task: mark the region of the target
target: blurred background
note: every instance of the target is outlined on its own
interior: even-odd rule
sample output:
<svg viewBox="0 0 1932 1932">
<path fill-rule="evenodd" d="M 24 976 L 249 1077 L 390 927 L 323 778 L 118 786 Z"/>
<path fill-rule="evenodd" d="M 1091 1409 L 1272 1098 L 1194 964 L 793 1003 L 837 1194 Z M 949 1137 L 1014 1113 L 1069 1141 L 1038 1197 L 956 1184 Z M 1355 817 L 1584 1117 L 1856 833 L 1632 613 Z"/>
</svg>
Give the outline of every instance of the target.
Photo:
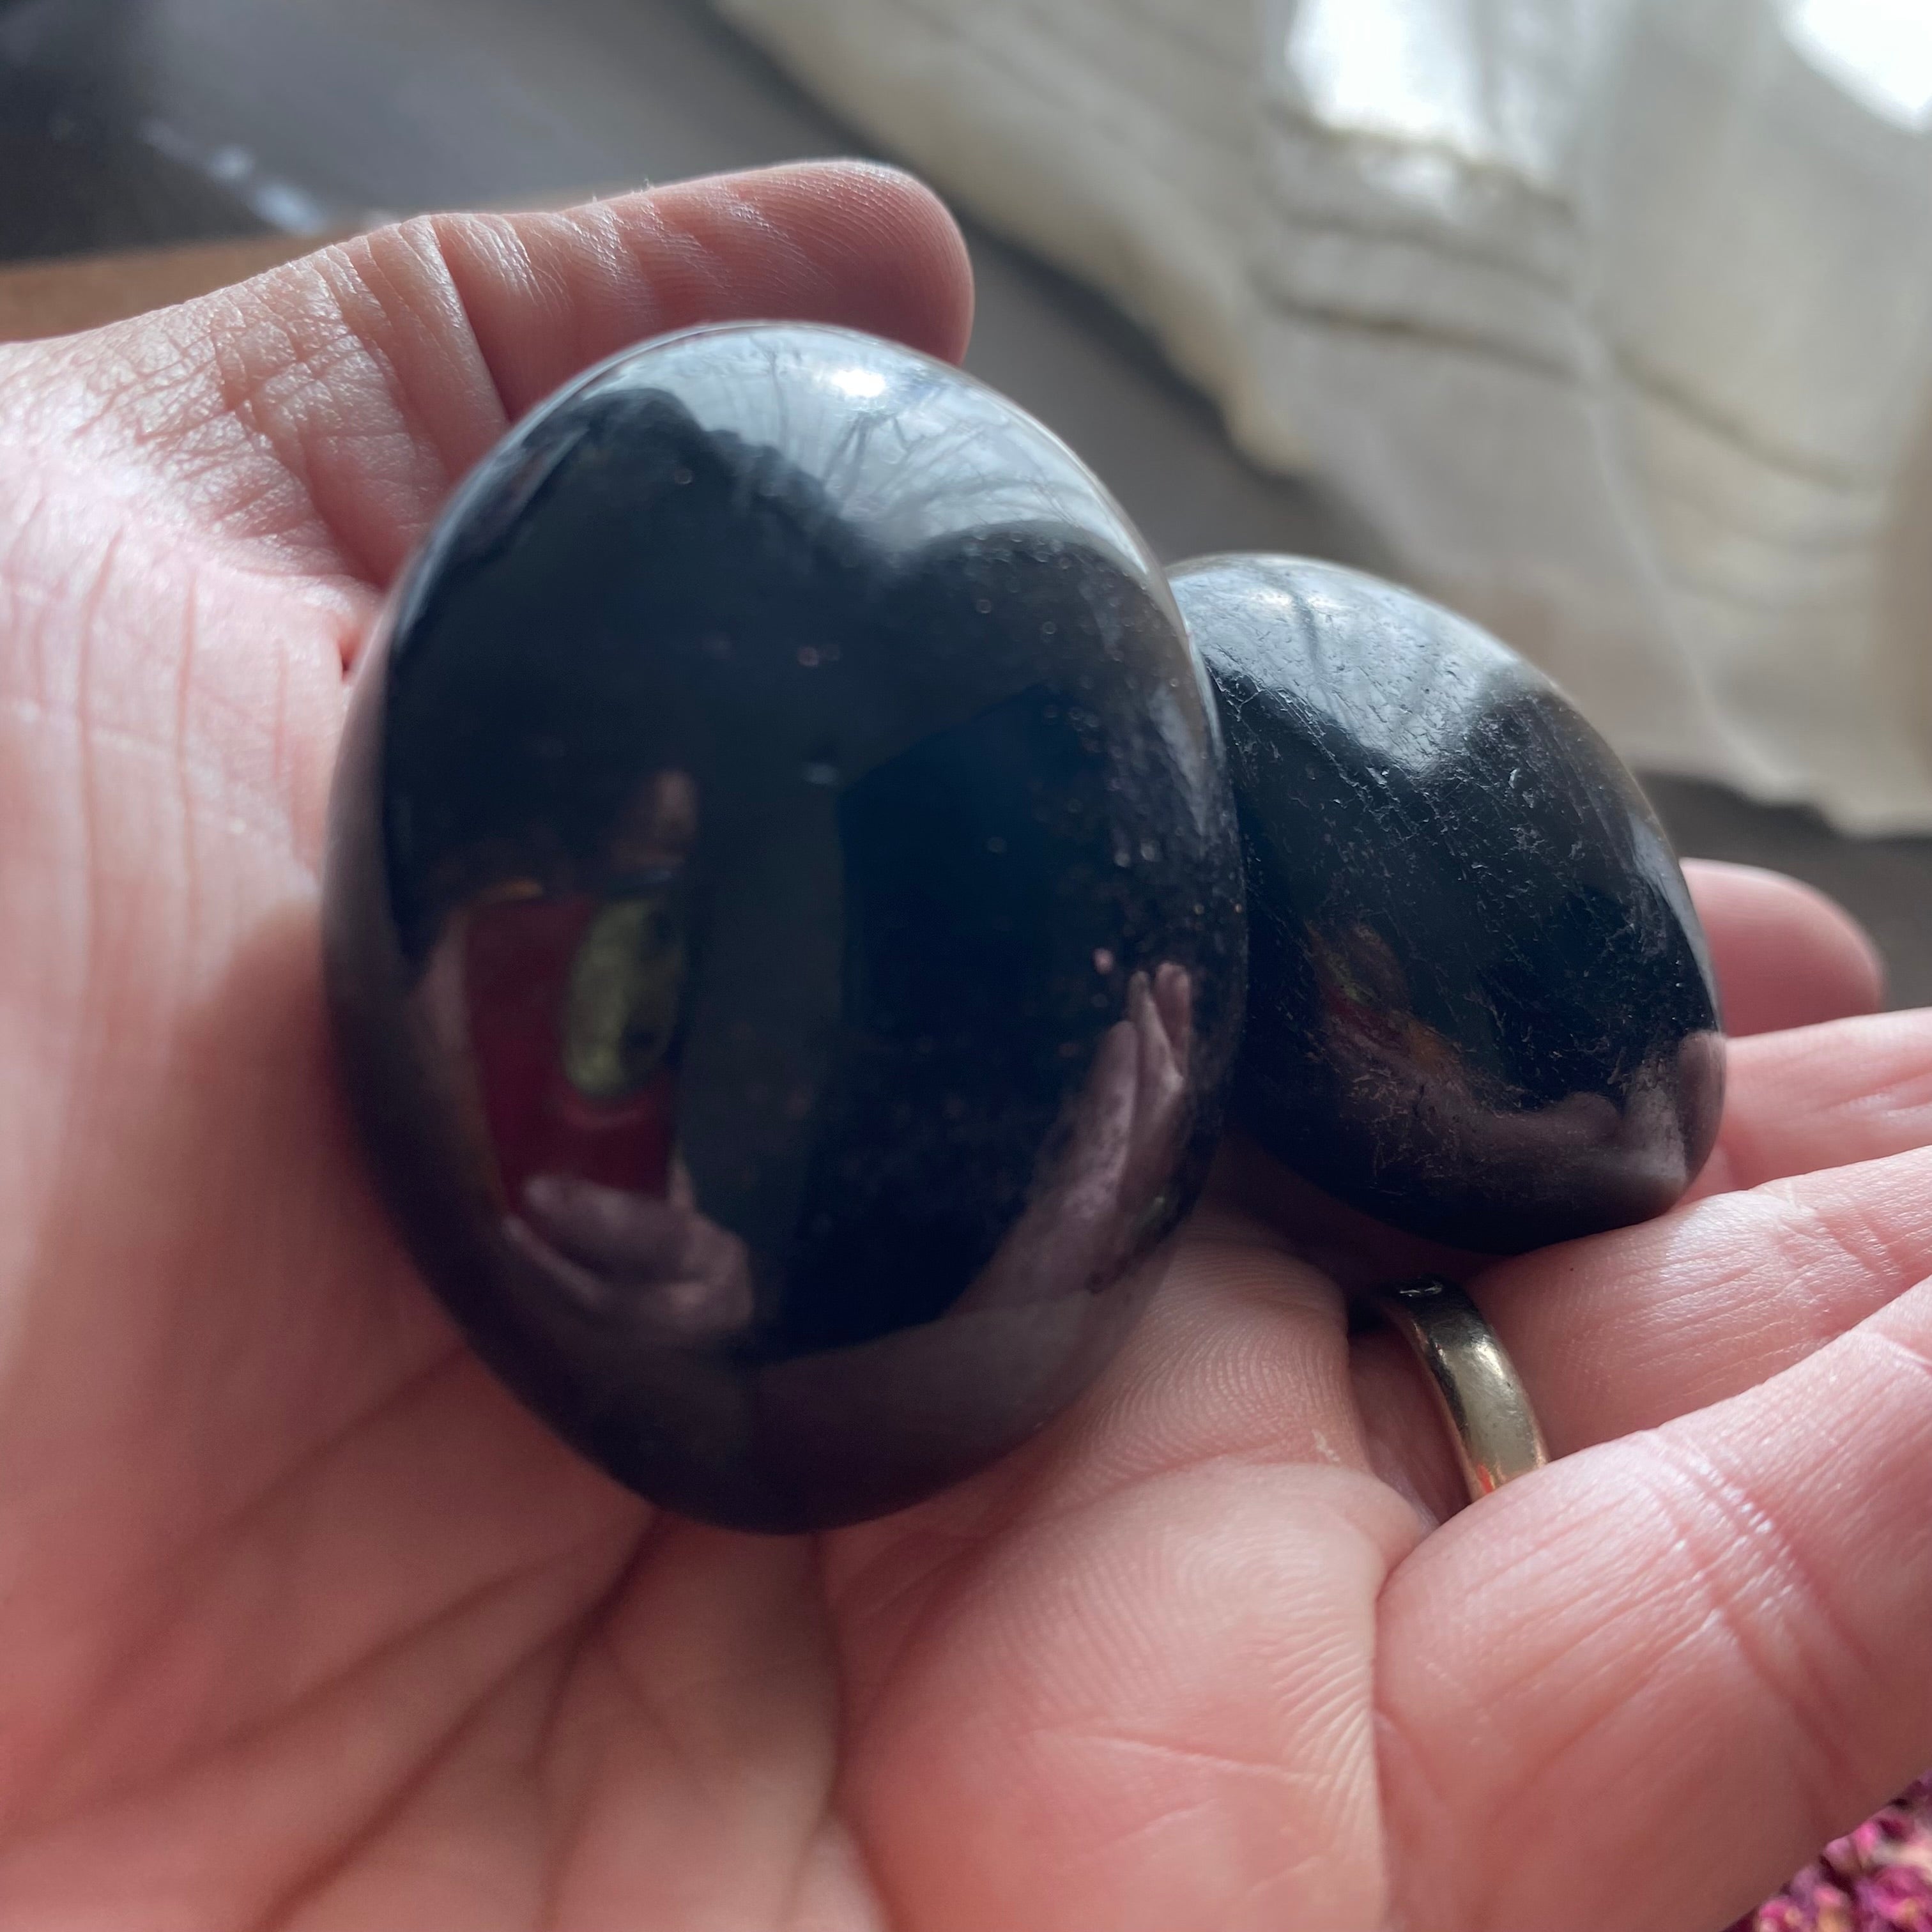
<svg viewBox="0 0 1932 1932">
<path fill-rule="evenodd" d="M 1918 740 L 1928 670 L 1912 572 L 1932 551 L 1916 524 L 1926 357 L 1932 356 L 1932 8 L 1919 0 L 0 0 L 0 336 L 54 333 L 229 280 L 329 235 L 421 208 L 546 204 L 682 176 L 815 154 L 880 153 L 924 172 L 964 215 L 981 296 L 970 368 L 1043 417 L 1100 471 L 1163 557 L 1244 548 L 1328 554 L 1405 578 L 1468 610 L 1556 671 L 1636 761 L 1683 851 L 1780 867 L 1843 898 L 1880 938 L 1899 1004 L 1932 1003 L 1932 758 Z"/>
</svg>

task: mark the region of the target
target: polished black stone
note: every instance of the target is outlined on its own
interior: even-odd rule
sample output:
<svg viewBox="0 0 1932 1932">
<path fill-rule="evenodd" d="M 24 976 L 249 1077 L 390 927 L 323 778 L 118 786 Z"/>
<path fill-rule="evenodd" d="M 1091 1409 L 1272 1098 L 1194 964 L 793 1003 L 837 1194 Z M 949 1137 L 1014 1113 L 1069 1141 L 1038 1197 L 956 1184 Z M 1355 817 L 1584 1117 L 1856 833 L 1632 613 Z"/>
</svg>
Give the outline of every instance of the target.
<svg viewBox="0 0 1932 1932">
<path fill-rule="evenodd" d="M 1237 1118 L 1282 1162 L 1377 1219 L 1462 1246 L 1514 1252 L 1654 1216 L 1679 1197 L 1708 1154 L 1722 1102 L 1722 1044 L 1708 956 L 1676 859 L 1634 778 L 1566 699 L 1539 674 L 1476 626 L 1399 587 L 1331 564 L 1284 557 L 1223 556 L 1180 566 L 1170 580 L 1218 692 L 1239 812 L 1250 905 L 1250 1007 L 1234 1101 Z"/>
<path fill-rule="evenodd" d="M 1015 406 L 950 368 L 865 336 L 821 327 L 745 324 L 689 332 L 633 350 L 547 404 L 485 461 L 425 547 L 360 673 L 334 795 L 324 909 L 329 988 L 349 1090 L 382 1188 L 420 1264 L 487 1358 L 553 1425 L 626 1483 L 683 1511 L 739 1526 L 788 1530 L 854 1519 L 907 1502 L 986 1462 L 1050 1417 L 1100 1366 L 1158 1272 L 1161 1244 L 1195 1195 L 1216 1134 L 1241 1012 L 1244 946 L 1238 842 L 1210 696 L 1159 572 L 1115 506 L 1067 450 Z"/>
</svg>

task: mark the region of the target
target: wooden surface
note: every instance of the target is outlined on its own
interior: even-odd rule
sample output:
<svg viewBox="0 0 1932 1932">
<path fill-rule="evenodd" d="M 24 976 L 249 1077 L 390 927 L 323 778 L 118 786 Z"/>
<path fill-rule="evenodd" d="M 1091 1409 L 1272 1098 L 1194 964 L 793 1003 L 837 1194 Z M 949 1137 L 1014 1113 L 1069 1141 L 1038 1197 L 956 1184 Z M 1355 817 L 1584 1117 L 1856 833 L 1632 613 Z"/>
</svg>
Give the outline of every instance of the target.
<svg viewBox="0 0 1932 1932">
<path fill-rule="evenodd" d="M 273 232 L 223 241 L 107 254 L 52 262 L 38 262 L 0 267 L 0 341 L 56 335 L 100 326 L 226 286 L 305 252 L 313 244 L 309 239 Z"/>
<path fill-rule="evenodd" d="M 0 274 L 0 334 L 70 328 L 189 292 L 308 245 L 304 235 L 364 221 L 368 212 L 551 200 L 584 182 L 622 184 L 863 148 L 692 0 L 0 0 L 0 262 L 36 265 Z M 1037 412 L 1082 452 L 1167 558 L 1218 548 L 1275 548 L 1374 561 L 1372 544 L 1342 507 L 1302 484 L 1261 476 L 1232 452 L 1205 402 L 1173 376 L 1130 321 L 993 236 L 969 227 L 981 296 L 970 368 Z M 1663 780 L 1652 790 L 1682 849 L 1788 868 L 1842 896 L 1880 937 L 1901 1000 L 1932 1000 L 1932 841 L 1844 842 L 1808 812 L 1759 808 L 1711 786 Z M 248 238 L 240 253 L 127 254 L 171 242 Z M 50 272 L 44 259 L 101 250 L 124 251 L 120 261 Z"/>
</svg>

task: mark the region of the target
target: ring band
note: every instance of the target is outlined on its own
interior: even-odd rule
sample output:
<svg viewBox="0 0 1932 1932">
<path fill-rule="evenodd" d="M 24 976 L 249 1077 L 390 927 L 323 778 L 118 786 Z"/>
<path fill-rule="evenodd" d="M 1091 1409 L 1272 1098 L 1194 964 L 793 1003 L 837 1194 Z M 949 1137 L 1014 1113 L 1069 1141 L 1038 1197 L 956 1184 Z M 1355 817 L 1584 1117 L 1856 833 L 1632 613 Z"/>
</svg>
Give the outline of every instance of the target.
<svg viewBox="0 0 1932 1932">
<path fill-rule="evenodd" d="M 1548 1452 L 1522 1381 L 1489 1322 L 1461 1288 L 1442 1276 L 1430 1276 L 1414 1282 L 1378 1288 L 1372 1294 L 1378 1310 L 1408 1343 L 1426 1372 L 1449 1428 L 1471 1500 L 1477 1501 L 1507 1482 L 1547 1463 Z"/>
</svg>

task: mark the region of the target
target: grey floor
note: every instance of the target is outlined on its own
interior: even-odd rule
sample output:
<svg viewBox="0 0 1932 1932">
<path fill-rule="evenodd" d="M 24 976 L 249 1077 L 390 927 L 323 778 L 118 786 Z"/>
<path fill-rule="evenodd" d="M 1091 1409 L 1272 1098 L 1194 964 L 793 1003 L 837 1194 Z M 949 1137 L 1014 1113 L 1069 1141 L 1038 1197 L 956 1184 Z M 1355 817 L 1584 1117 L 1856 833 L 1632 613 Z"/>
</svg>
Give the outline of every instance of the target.
<svg viewBox="0 0 1932 1932">
<path fill-rule="evenodd" d="M 319 230 L 379 210 L 488 205 L 865 147 L 692 0 L 0 0 L 0 262 L 278 228 Z M 969 228 L 981 296 L 970 367 L 1048 421 L 1100 472 L 1166 558 L 1217 548 L 1282 548 L 1374 562 L 1368 536 L 1342 506 L 1303 486 L 1260 475 L 1230 449 L 1208 405 L 1168 372 L 1145 338 L 1103 303 L 996 238 Z M 1867 922 L 1886 950 L 1899 1004 L 1932 1003 L 1932 840 L 1843 841 L 1808 812 L 1760 808 L 1712 786 L 1655 778 L 1650 789 L 1684 851 L 1781 867 L 1834 892 Z"/>
</svg>

